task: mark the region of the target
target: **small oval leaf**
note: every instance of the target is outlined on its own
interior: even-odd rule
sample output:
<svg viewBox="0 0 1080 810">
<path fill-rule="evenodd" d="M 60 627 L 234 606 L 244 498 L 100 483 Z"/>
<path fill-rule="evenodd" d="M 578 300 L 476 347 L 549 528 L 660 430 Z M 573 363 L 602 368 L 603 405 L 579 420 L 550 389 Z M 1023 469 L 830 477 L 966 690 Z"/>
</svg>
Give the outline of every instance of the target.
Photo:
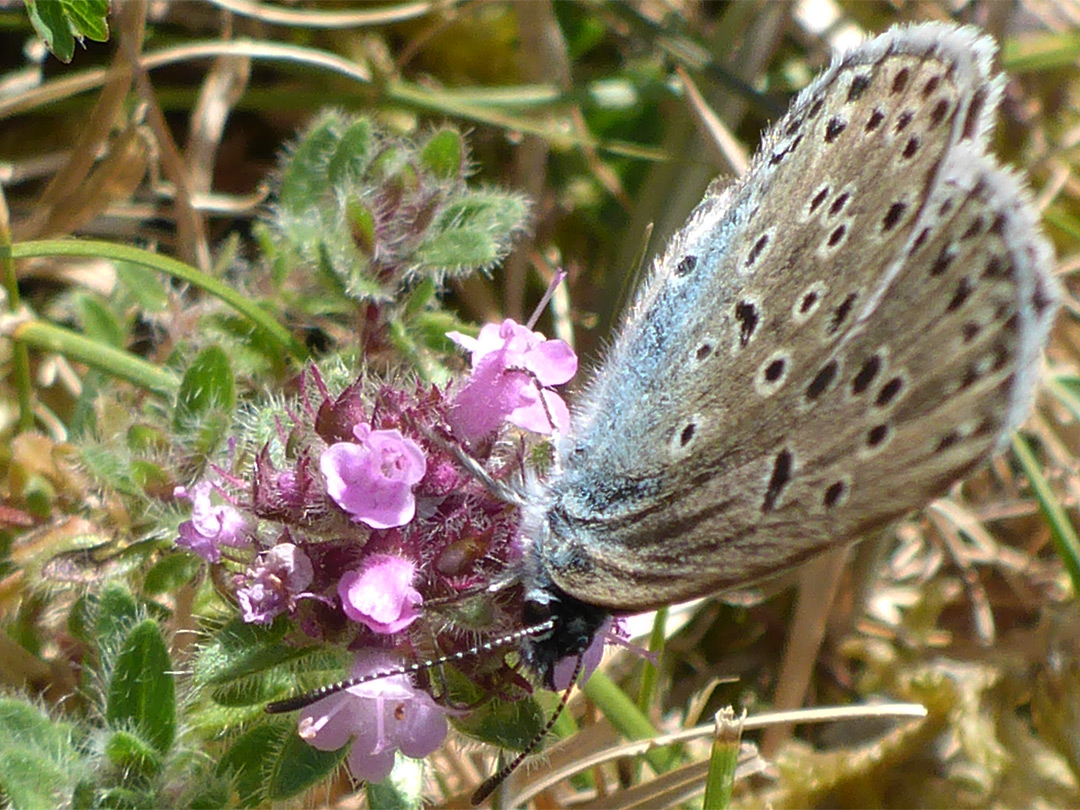
<svg viewBox="0 0 1080 810">
<path fill-rule="evenodd" d="M 178 392 L 174 420 L 177 427 L 181 427 L 190 420 L 207 415 L 212 409 L 231 413 L 236 403 L 235 380 L 227 354 L 220 346 L 209 346 L 200 352 L 185 373 Z"/>
<path fill-rule="evenodd" d="M 420 159 L 423 165 L 434 174 L 442 179 L 451 180 L 459 179 L 463 175 L 466 153 L 466 146 L 463 138 L 457 131 L 450 129 L 443 129 L 433 135 L 423 147 L 420 153 Z"/>
<path fill-rule="evenodd" d="M 175 685 L 168 652 L 157 621 L 147 619 L 134 626 L 127 635 L 113 666 L 107 692 L 106 719 L 112 729 L 135 731 L 159 752 L 168 753 L 174 739 L 176 726 Z"/>
</svg>

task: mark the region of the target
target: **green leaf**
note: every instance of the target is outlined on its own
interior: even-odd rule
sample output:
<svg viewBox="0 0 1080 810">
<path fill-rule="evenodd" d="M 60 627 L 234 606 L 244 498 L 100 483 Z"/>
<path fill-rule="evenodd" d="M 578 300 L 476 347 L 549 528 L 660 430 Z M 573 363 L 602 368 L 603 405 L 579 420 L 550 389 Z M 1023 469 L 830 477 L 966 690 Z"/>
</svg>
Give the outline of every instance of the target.
<svg viewBox="0 0 1080 810">
<path fill-rule="evenodd" d="M 213 689 L 211 696 L 215 704 L 221 707 L 234 708 L 244 708 L 259 705 L 260 711 L 263 704 L 275 698 L 280 697 L 283 692 L 293 687 L 293 682 L 280 671 L 271 671 L 246 677 Z"/>
<path fill-rule="evenodd" d="M 109 9 L 109 0 L 61 0 L 65 5 L 75 33 L 97 42 L 104 42 L 108 40 L 107 14 Z"/>
<path fill-rule="evenodd" d="M 227 354 L 220 346 L 209 346 L 198 354 L 184 375 L 178 392 L 175 414 L 178 428 L 188 420 L 204 415 L 213 410 L 230 412 L 235 408 L 236 400 L 235 380 Z"/>
<path fill-rule="evenodd" d="M 187 783 L 188 792 L 176 806 L 189 808 L 189 810 L 218 810 L 225 807 L 232 807 L 233 803 L 230 799 L 230 786 L 228 780 L 215 773 L 199 773 Z"/>
<path fill-rule="evenodd" d="M 294 358 L 307 358 L 307 350 L 252 297 L 176 259 L 131 246 L 114 243 L 76 239 L 51 239 L 13 244 L 10 249 L 12 258 L 27 258 L 39 256 L 85 256 L 113 261 L 127 261 L 154 269 L 200 288 L 242 314 Z M 68 334 L 69 330 L 31 320 L 14 329 L 13 337 L 48 350 L 61 352 L 106 371 L 158 391 L 173 393 L 176 385 L 171 374 L 135 357 L 108 347 L 98 347 L 84 337 Z"/>
<path fill-rule="evenodd" d="M 160 753 L 168 753 L 175 737 L 176 721 L 175 688 L 168 651 L 157 622 L 147 619 L 133 627 L 127 636 L 113 666 L 108 686 L 105 716 L 110 727 L 117 730 L 127 730 L 137 733 Z"/>
<path fill-rule="evenodd" d="M 1047 209 L 1043 212 L 1043 220 L 1047 225 L 1051 225 L 1063 232 L 1065 235 L 1074 240 L 1080 239 L 1080 219 L 1071 212 L 1060 206 L 1055 205 Z"/>
<path fill-rule="evenodd" d="M 106 344 L 118 349 L 123 349 L 127 341 L 127 331 L 99 297 L 88 294 L 78 296 L 77 304 L 82 328 L 87 337 L 98 342 Z"/>
<path fill-rule="evenodd" d="M 124 638 L 138 620 L 138 608 L 135 598 L 122 584 L 109 584 L 97 597 L 94 623 L 95 641 L 101 649 L 119 649 L 120 639 Z M 90 600 L 95 601 L 92 594 Z"/>
<path fill-rule="evenodd" d="M 340 765 L 348 751 L 348 744 L 337 751 L 324 752 L 309 745 L 295 732 L 295 720 L 290 726 L 292 733 L 287 736 L 269 774 L 267 785 L 267 794 L 271 801 L 279 801 L 298 795 L 321 781 L 331 773 Z"/>
<path fill-rule="evenodd" d="M 195 663 L 193 677 L 197 683 L 205 685 L 219 685 L 226 684 L 245 676 L 252 675 L 311 654 L 317 647 L 293 647 L 282 642 L 289 625 L 288 621 L 280 618 L 268 626 L 248 624 L 237 618 L 224 627 L 205 648 Z"/>
<path fill-rule="evenodd" d="M 162 312 L 167 309 L 169 302 L 169 294 L 160 274 L 148 268 L 133 263 L 115 260 L 114 265 L 118 281 L 142 312 Z"/>
<path fill-rule="evenodd" d="M 434 300 L 437 293 L 436 285 L 429 279 L 425 279 L 408 294 L 403 303 L 403 313 L 406 320 L 413 318 L 423 313 L 428 304 Z"/>
<path fill-rule="evenodd" d="M 502 257 L 503 253 L 499 243 L 483 230 L 461 228 L 439 234 L 425 241 L 416 252 L 417 259 L 426 266 L 440 270 L 454 271 L 463 270 L 467 271 L 493 265 Z"/>
<path fill-rule="evenodd" d="M 365 118 L 360 118 L 353 122 L 341 136 L 327 167 L 327 178 L 330 185 L 335 188 L 348 184 L 358 183 L 362 178 L 372 158 L 372 150 L 375 140 L 371 121 Z"/>
<path fill-rule="evenodd" d="M 1069 374 L 1055 374 L 1048 380 L 1048 388 L 1072 414 L 1074 419 L 1080 420 L 1080 377 Z"/>
<path fill-rule="evenodd" d="M 202 568 L 203 560 L 195 555 L 183 553 L 174 553 L 166 556 L 155 564 L 147 573 L 143 583 L 143 592 L 152 595 L 166 593 L 171 593 L 188 584 L 198 573 Z"/>
<path fill-rule="evenodd" d="M 129 428 L 126 436 L 128 448 L 134 451 L 168 451 L 171 447 L 171 442 L 169 434 L 157 425 L 135 424 Z"/>
<path fill-rule="evenodd" d="M 516 195 L 486 191 L 467 194 L 448 203 L 439 214 L 428 235 L 416 250 L 416 259 L 427 267 L 440 270 L 471 270 L 490 267 L 506 255 L 509 250 L 513 236 L 524 228 L 527 220 L 528 207 L 524 199 Z"/>
<path fill-rule="evenodd" d="M 1080 540 L 1064 507 L 1054 492 L 1042 471 L 1028 442 L 1019 433 L 1013 432 L 1012 437 L 1012 447 L 1015 455 L 1026 473 L 1042 512 L 1048 523 L 1055 548 L 1069 576 L 1074 593 L 1080 590 Z"/>
<path fill-rule="evenodd" d="M 156 806 L 152 796 L 148 795 L 146 791 L 120 786 L 106 789 L 102 791 L 100 799 L 95 802 L 94 807 L 106 810 L 144 810 Z"/>
<path fill-rule="evenodd" d="M 446 205 L 440 215 L 440 223 L 447 228 L 473 228 L 489 231 L 492 238 L 506 239 L 510 233 L 524 226 L 528 213 L 528 206 L 524 198 L 518 195 L 487 190 L 482 190 L 464 194 Z"/>
<path fill-rule="evenodd" d="M 65 806 L 81 780 L 89 776 L 89 766 L 73 743 L 74 728 L 71 724 L 51 718 L 47 713 L 25 701 L 13 698 L 0 698 L 0 784 L 7 806 L 14 808 L 49 808 Z"/>
<path fill-rule="evenodd" d="M 478 740 L 509 750 L 520 751 L 540 734 L 558 698 L 550 692 L 540 692 L 533 696 L 513 701 L 492 700 L 462 717 L 450 717 L 452 725 L 461 732 Z M 548 706 L 542 707 L 538 699 L 543 699 Z"/>
<path fill-rule="evenodd" d="M 583 687 L 583 691 L 597 706 L 603 714 L 621 734 L 631 740 L 646 739 L 659 734 L 649 719 L 614 681 L 602 671 L 594 671 Z M 645 756 L 649 763 L 657 773 L 662 773 L 671 767 L 677 755 L 668 747 L 649 751 Z"/>
<path fill-rule="evenodd" d="M 128 731 L 115 731 L 106 741 L 104 748 L 105 757 L 112 766 L 133 776 L 150 777 L 160 771 L 162 762 L 158 752 L 141 737 Z"/>
<path fill-rule="evenodd" d="M 1060 32 L 1029 32 L 1019 37 L 1010 38 L 1003 43 L 1001 57 L 1004 68 L 1011 74 L 1062 69 L 1074 69 L 1080 54 L 1080 36 L 1075 29 L 1067 30 Z"/>
<path fill-rule="evenodd" d="M 27 10 L 30 21 L 38 35 L 45 43 L 50 52 L 58 59 L 66 64 L 70 62 L 73 56 L 75 40 L 63 11 L 63 6 L 53 0 L 28 0 Z"/>
<path fill-rule="evenodd" d="M 108 10 L 108 0 L 27 0 L 27 10 L 31 23 L 50 51 L 64 63 L 70 62 L 73 56 L 75 40 L 85 37 L 95 41 L 103 42 L 108 40 L 108 28 L 106 18 Z"/>
<path fill-rule="evenodd" d="M 460 133 L 452 129 L 443 129 L 432 136 L 421 150 L 419 156 L 422 164 L 438 177 L 449 180 L 455 180 L 461 178 L 464 173 L 466 154 L 466 145 Z"/>
<path fill-rule="evenodd" d="M 28 320 L 15 327 L 11 337 L 27 345 L 43 350 L 62 354 L 68 358 L 88 365 L 103 372 L 157 392 L 172 396 L 176 389 L 177 383 L 173 374 L 128 352 L 97 342 L 69 329 L 42 321 Z M 13 253 L 18 252 L 20 245 L 13 248 Z"/>
<path fill-rule="evenodd" d="M 395 763 L 391 774 L 381 782 L 376 784 L 368 783 L 365 787 L 368 806 L 372 810 L 419 810 L 423 805 L 423 779 L 424 761 L 407 757 L 398 752 L 395 757 Z"/>
<path fill-rule="evenodd" d="M 90 473 L 102 483 L 126 495 L 137 497 L 141 495 L 141 489 L 132 479 L 129 466 L 126 459 L 122 458 L 116 453 L 98 445 L 84 445 L 80 451 L 80 459 Z"/>
<path fill-rule="evenodd" d="M 475 336 L 476 329 L 475 325 L 462 321 L 455 314 L 442 311 L 432 311 L 419 314 L 409 322 L 408 327 L 410 332 L 417 336 L 417 340 L 432 350 L 442 353 L 454 353 L 460 351 L 453 342 L 446 336 L 449 331 L 456 331 Z"/>
<path fill-rule="evenodd" d="M 219 760 L 218 773 L 222 775 L 231 774 L 234 788 L 239 797 L 240 807 L 251 807 L 271 799 L 280 800 L 294 796 L 318 783 L 339 766 L 348 750 L 348 744 L 337 751 L 324 752 L 304 743 L 296 733 L 295 721 L 283 719 L 262 724 L 241 735 Z"/>
<path fill-rule="evenodd" d="M 743 717 L 737 718 L 732 708 L 728 707 L 718 712 L 715 719 L 716 729 L 711 749 L 709 767 L 702 809 L 707 810 L 726 810 L 730 806 L 740 754 Z"/>
<path fill-rule="evenodd" d="M 294 215 L 317 211 L 319 206 L 326 202 L 331 191 L 327 178 L 327 165 L 338 143 L 342 121 L 338 113 L 330 112 L 319 119 L 302 135 L 283 172 L 280 193 L 280 201 L 283 208 Z"/>
<path fill-rule="evenodd" d="M 657 657 L 653 659 L 645 659 L 641 662 L 642 670 L 636 705 L 643 714 L 647 714 L 656 699 L 655 691 L 657 686 L 659 671 L 653 660 L 659 661 L 663 653 L 665 642 L 665 630 L 669 610 L 667 606 L 659 608 L 656 612 L 648 647 L 650 653 Z"/>
<path fill-rule="evenodd" d="M 109 10 L 109 0 L 27 0 L 26 11 L 30 18 L 30 23 L 55 57 L 67 65 L 75 53 L 76 38 L 81 42 L 83 37 L 104 43 L 109 37 L 109 27 L 105 20 Z"/>
</svg>

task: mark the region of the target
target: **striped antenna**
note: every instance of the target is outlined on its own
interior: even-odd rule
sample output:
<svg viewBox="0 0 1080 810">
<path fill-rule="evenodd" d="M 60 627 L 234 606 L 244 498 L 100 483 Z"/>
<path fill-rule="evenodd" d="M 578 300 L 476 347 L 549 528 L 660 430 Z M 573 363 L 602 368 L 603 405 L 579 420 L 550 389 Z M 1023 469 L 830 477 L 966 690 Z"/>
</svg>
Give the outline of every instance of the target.
<svg viewBox="0 0 1080 810">
<path fill-rule="evenodd" d="M 504 635 L 465 650 L 379 672 L 353 677 L 318 688 L 305 694 L 268 703 L 264 711 L 269 714 L 281 714 L 308 707 L 324 698 L 358 685 L 388 677 L 412 674 L 453 662 L 461 661 L 473 656 L 511 646 L 525 638 L 540 635 L 553 629 L 554 619 L 548 619 L 543 622 Z"/>
<path fill-rule="evenodd" d="M 569 683 L 551 717 L 542 729 L 513 760 L 483 782 L 472 795 L 471 802 L 474 806 L 478 805 L 491 795 L 500 784 L 521 765 L 528 756 L 532 754 L 551 730 L 568 703 L 569 696 L 583 669 L 583 663 L 584 653 L 579 653 L 576 665 Z"/>
<path fill-rule="evenodd" d="M 448 441 L 431 427 L 410 418 L 410 424 L 436 446 L 452 455 L 468 474 L 481 483 L 497 499 L 521 508 L 525 505 L 525 496 L 518 488 L 493 478 L 487 470 L 458 444 Z"/>
</svg>

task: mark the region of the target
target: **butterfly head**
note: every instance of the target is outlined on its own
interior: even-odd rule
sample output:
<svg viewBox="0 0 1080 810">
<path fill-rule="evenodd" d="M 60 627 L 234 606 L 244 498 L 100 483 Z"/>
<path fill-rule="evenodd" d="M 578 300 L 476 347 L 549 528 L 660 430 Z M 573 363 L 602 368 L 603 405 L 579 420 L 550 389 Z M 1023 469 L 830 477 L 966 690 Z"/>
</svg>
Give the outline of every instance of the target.
<svg viewBox="0 0 1080 810">
<path fill-rule="evenodd" d="M 523 612 L 523 626 L 532 627 L 550 623 L 550 629 L 523 637 L 520 651 L 524 662 L 537 676 L 545 687 L 556 690 L 564 687 L 556 681 L 556 666 L 562 661 L 578 657 L 592 645 L 605 622 L 610 618 L 610 612 L 603 608 L 582 602 L 567 594 L 541 572 L 529 582 L 525 594 Z"/>
</svg>

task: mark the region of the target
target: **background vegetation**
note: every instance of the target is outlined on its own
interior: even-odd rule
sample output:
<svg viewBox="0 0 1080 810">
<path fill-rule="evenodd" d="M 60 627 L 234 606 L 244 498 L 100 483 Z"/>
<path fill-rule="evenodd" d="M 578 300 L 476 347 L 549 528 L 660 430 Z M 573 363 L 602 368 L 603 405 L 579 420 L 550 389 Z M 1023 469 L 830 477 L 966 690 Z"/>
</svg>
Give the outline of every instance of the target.
<svg viewBox="0 0 1080 810">
<path fill-rule="evenodd" d="M 171 498 L 242 421 L 293 392 L 304 362 L 353 369 L 401 367 L 435 382 L 452 372 L 441 333 L 462 324 L 526 317 L 559 266 L 570 273 L 539 328 L 573 342 L 582 358 L 597 357 L 639 265 L 676 229 L 714 175 L 735 173 L 733 161 L 827 61 L 830 47 L 898 22 L 948 18 L 980 24 L 1001 42 L 1000 66 L 1010 74 L 995 148 L 1029 176 L 1067 286 L 1080 257 L 1079 19 L 1066 4 L 903 2 L 542 2 L 261 3 L 242 0 L 113 3 L 41 1 L 0 5 L 0 249 L 6 292 L 0 349 L 0 678 L 10 697 L 0 700 L 0 790 L 14 807 L 357 803 L 458 805 L 493 767 L 494 751 L 453 737 L 414 781 L 356 795 L 344 774 L 323 762 L 279 780 L 228 780 L 218 766 L 224 758 L 263 757 L 254 741 L 239 750 L 227 706 L 201 692 L 196 651 L 228 611 L 198 560 L 172 547 L 183 512 Z M 709 747 L 701 742 L 650 751 L 626 743 L 703 722 L 728 704 L 757 716 L 773 708 L 913 700 L 927 708 L 925 719 L 844 722 L 746 733 L 733 803 L 748 806 L 1074 806 L 1080 803 L 1080 632 L 1076 520 L 1080 394 L 1076 303 L 1070 293 L 1055 332 L 1038 410 L 1008 453 L 934 505 L 859 547 L 846 564 L 834 558 L 763 593 L 707 601 L 657 618 L 649 645 L 663 650 L 658 670 L 635 654 L 617 653 L 571 704 L 578 729 L 545 755 L 550 768 L 579 772 L 586 753 L 612 752 L 612 759 L 534 797 L 535 806 L 678 806 L 703 787 Z M 386 291 L 320 281 L 271 231 L 269 189 L 286 145 L 327 106 L 369 118 L 388 131 L 422 140 L 449 124 L 467 133 L 477 186 L 510 188 L 531 198 L 531 229 L 491 274 L 432 273 L 390 322 L 373 323 L 372 307 Z M 497 801 L 521 794 L 539 775 L 521 772 Z M 731 142 L 721 149 L 702 102 L 716 114 Z"/>
</svg>

